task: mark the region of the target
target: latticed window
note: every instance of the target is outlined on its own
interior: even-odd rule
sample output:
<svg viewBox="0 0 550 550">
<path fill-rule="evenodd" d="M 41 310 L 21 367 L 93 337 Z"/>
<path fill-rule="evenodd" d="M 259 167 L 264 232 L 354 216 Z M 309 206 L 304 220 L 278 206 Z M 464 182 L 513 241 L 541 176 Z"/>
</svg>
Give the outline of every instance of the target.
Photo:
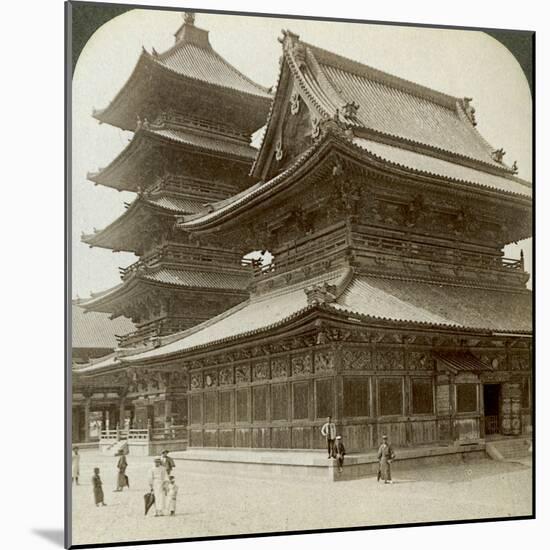
<svg viewBox="0 0 550 550">
<path fill-rule="evenodd" d="M 191 395 L 191 424 L 198 424 L 202 423 L 201 404 L 202 395 L 198 394 L 199 395 Z"/>
<path fill-rule="evenodd" d="M 214 423 L 217 421 L 216 414 L 216 410 L 217 392 L 208 392 L 204 394 L 205 419 L 205 423 Z"/>
<path fill-rule="evenodd" d="M 220 418 L 220 422 L 225 423 L 232 422 L 233 418 L 232 409 L 232 391 L 223 391 L 225 392 L 220 392 L 219 396 Z"/>
<path fill-rule="evenodd" d="M 287 384 L 275 384 L 271 386 L 272 420 L 284 420 L 288 418 L 288 388 Z"/>
<path fill-rule="evenodd" d="M 357 377 L 355 378 L 344 378 L 344 417 L 353 417 L 370 416 L 370 399 L 369 390 L 370 386 L 368 378 Z"/>
<path fill-rule="evenodd" d="M 304 419 L 308 418 L 309 414 L 309 382 L 304 382 L 302 383 L 297 383 L 293 385 L 293 419 Z"/>
<path fill-rule="evenodd" d="M 326 379 L 324 380 L 317 380 L 315 383 L 316 411 L 316 418 L 325 418 L 329 416 L 334 416 L 333 389 L 333 379 Z"/>
<path fill-rule="evenodd" d="M 403 378 L 387 378 L 378 380 L 378 393 L 380 416 L 403 415 Z"/>
<path fill-rule="evenodd" d="M 253 421 L 265 421 L 267 418 L 267 386 L 257 386 L 253 388 Z"/>
<path fill-rule="evenodd" d="M 433 385 L 431 379 L 412 379 L 412 414 L 432 414 L 434 409 L 433 402 Z"/>
<path fill-rule="evenodd" d="M 245 422 L 249 420 L 249 412 L 248 414 L 249 406 L 249 393 L 248 389 L 241 389 L 236 391 L 236 404 L 237 422 Z"/>
<path fill-rule="evenodd" d="M 464 412 L 477 412 L 477 384 L 472 383 L 456 384 L 456 394 L 457 412 L 461 413 Z"/>
</svg>

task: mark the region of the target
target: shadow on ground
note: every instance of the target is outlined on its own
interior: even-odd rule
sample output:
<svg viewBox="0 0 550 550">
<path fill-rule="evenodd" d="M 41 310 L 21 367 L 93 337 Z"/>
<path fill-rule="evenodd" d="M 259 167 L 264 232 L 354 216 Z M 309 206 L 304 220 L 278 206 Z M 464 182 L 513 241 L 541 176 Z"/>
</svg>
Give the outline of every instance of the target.
<svg viewBox="0 0 550 550">
<path fill-rule="evenodd" d="M 64 530 L 62 529 L 35 528 L 31 531 L 38 536 L 60 547 L 64 547 Z"/>
</svg>

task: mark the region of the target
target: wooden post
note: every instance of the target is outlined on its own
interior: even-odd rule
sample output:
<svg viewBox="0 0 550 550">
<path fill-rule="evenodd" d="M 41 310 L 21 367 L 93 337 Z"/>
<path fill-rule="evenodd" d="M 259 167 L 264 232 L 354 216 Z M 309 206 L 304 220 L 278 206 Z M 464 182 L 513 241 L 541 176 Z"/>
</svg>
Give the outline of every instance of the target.
<svg viewBox="0 0 550 550">
<path fill-rule="evenodd" d="M 91 396 L 85 397 L 84 408 L 84 441 L 89 443 L 90 439 L 90 416 L 91 400 Z"/>
</svg>

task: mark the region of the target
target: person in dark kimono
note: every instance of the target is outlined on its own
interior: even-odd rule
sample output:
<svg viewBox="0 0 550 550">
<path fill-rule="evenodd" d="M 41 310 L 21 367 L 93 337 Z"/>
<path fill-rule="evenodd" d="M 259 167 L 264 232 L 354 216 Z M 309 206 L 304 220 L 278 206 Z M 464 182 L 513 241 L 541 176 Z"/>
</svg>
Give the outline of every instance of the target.
<svg viewBox="0 0 550 550">
<path fill-rule="evenodd" d="M 394 458 L 395 458 L 395 454 L 391 445 L 388 441 L 386 434 L 382 437 L 383 441 L 378 451 L 379 468 L 377 478 L 377 482 L 382 478 L 386 484 L 392 484 L 393 482 L 391 476 L 391 464 Z"/>
<path fill-rule="evenodd" d="M 92 478 L 92 483 L 94 498 L 96 506 L 107 506 L 104 502 L 104 495 L 102 487 L 102 481 L 100 477 L 100 469 L 96 467 L 94 469 L 94 474 Z"/>
<path fill-rule="evenodd" d="M 337 464 L 339 473 L 343 472 L 344 455 L 345 457 L 346 451 L 342 439 L 340 435 L 336 437 L 334 448 L 336 455 Z"/>
<path fill-rule="evenodd" d="M 170 477 L 171 472 L 175 467 L 175 463 L 173 459 L 172 458 L 168 456 L 169 451 L 168 450 L 164 450 L 163 452 L 162 450 L 161 461 L 162 465 L 166 468 L 166 472 Z"/>
<path fill-rule="evenodd" d="M 129 488 L 128 476 L 125 474 L 128 464 L 125 455 L 124 451 L 122 449 L 118 451 L 117 455 L 119 458 L 117 465 L 118 472 L 117 479 L 117 487 L 114 492 L 121 492 L 125 486 Z"/>
</svg>

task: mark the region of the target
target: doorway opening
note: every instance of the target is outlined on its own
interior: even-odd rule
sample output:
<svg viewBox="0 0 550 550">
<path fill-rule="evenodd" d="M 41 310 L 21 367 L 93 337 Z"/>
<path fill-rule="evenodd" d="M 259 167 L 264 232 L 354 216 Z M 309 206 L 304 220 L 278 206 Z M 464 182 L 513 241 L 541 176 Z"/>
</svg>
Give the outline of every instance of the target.
<svg viewBox="0 0 550 550">
<path fill-rule="evenodd" d="M 488 435 L 498 434 L 500 431 L 500 402 L 501 384 L 484 384 L 483 389 L 485 420 L 485 434 Z"/>
</svg>

